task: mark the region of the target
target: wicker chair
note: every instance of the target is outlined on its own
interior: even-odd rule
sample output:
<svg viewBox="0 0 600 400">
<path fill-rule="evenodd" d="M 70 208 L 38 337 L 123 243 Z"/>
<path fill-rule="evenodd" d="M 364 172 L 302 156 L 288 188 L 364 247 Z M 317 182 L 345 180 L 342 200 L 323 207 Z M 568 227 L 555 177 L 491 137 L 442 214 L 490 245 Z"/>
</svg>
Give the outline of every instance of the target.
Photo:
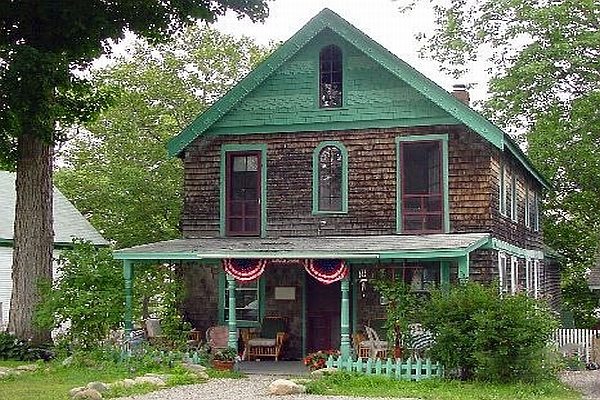
<svg viewBox="0 0 600 400">
<path fill-rule="evenodd" d="M 369 326 L 365 326 L 365 331 L 367 335 L 368 340 L 361 342 L 359 346 L 359 356 L 363 356 L 367 354 L 369 358 L 373 359 L 380 358 L 387 358 L 388 342 L 380 340 L 379 336 L 375 330 Z"/>
<path fill-rule="evenodd" d="M 255 338 L 254 335 L 247 335 L 245 342 L 246 349 L 245 354 L 248 360 L 259 358 L 272 357 L 278 362 L 284 343 L 288 336 L 286 332 L 287 319 L 283 317 L 264 317 L 263 320 L 260 333 Z"/>
</svg>

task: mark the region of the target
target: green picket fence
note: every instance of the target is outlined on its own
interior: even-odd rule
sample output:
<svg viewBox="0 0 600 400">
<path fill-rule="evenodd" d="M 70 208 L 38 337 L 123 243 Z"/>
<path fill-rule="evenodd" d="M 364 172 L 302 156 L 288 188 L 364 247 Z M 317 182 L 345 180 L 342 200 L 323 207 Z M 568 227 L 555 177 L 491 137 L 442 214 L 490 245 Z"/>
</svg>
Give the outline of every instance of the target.
<svg viewBox="0 0 600 400">
<path fill-rule="evenodd" d="M 330 355 L 326 363 L 327 367 L 334 368 L 343 371 L 362 373 L 369 375 L 378 375 L 391 377 L 399 379 L 403 379 L 417 381 L 434 377 L 442 377 L 443 373 L 443 366 L 438 362 L 433 364 L 430 359 L 422 360 L 415 360 L 409 359 L 405 360 L 399 359 L 394 360 L 390 359 L 384 360 L 380 359 L 363 361 L 360 357 L 356 361 L 351 357 L 344 359 L 341 357 L 335 358 Z"/>
</svg>

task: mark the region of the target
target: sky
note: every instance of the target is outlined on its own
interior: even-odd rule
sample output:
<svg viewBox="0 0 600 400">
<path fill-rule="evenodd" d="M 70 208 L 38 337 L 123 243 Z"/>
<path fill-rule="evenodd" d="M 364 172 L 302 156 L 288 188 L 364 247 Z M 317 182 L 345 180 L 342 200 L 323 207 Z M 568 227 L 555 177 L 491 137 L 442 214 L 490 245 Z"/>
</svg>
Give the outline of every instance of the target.
<svg viewBox="0 0 600 400">
<path fill-rule="evenodd" d="M 482 71 L 474 71 L 457 80 L 441 71 L 438 63 L 432 60 L 419 58 L 418 53 L 420 44 L 414 36 L 420 32 L 432 32 L 434 15 L 429 1 L 421 0 L 414 10 L 404 14 L 399 9 L 401 5 L 406 4 L 408 0 L 275 0 L 269 2 L 270 14 L 264 23 L 253 23 L 246 18 L 240 21 L 232 12 L 222 18 L 213 26 L 222 32 L 238 36 L 244 35 L 252 38 L 261 45 L 287 40 L 314 16 L 326 7 L 335 12 L 383 46 L 445 89 L 451 91 L 453 84 L 465 84 L 474 85 L 470 92 L 472 101 L 483 100 L 486 96 L 487 75 Z"/>
</svg>

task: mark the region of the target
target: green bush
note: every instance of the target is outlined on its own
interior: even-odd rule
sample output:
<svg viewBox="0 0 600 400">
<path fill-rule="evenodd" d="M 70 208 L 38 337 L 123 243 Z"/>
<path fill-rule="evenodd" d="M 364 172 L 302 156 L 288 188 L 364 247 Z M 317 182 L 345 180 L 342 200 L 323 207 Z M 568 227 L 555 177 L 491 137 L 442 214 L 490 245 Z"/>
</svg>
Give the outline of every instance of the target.
<svg viewBox="0 0 600 400">
<path fill-rule="evenodd" d="M 503 382 L 518 381 L 531 381 L 548 375 L 551 370 L 548 343 L 557 325 L 554 315 L 544 302 L 530 298 L 524 294 L 508 295 L 500 295 L 496 286 L 485 287 L 475 283 L 464 283 L 445 290 L 434 290 L 430 300 L 422 308 L 422 324 L 435 335 L 436 342 L 430 354 L 448 368 L 456 370 L 460 378 Z"/>
<path fill-rule="evenodd" d="M 54 352 L 49 348 L 37 346 L 38 347 L 32 347 L 28 342 L 8 333 L 2 332 L 4 333 L 0 333 L 0 360 L 34 361 L 37 360 L 48 360 L 54 357 Z"/>
</svg>

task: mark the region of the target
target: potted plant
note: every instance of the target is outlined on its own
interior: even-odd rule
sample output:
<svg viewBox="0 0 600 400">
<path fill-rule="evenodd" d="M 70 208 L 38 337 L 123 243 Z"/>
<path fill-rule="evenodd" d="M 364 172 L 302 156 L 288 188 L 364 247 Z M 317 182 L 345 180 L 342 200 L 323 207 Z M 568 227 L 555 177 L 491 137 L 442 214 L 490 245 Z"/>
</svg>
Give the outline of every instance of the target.
<svg viewBox="0 0 600 400">
<path fill-rule="evenodd" d="M 219 370 L 232 370 L 238 355 L 236 349 L 228 347 L 230 348 L 221 349 L 217 350 L 212 353 L 212 360 L 211 362 L 214 369 Z"/>
<path fill-rule="evenodd" d="M 303 360 L 304 365 L 306 365 L 310 371 L 315 371 L 313 370 L 321 369 L 326 367 L 326 362 L 330 356 L 337 357 L 341 356 L 339 350 L 319 350 L 319 351 L 308 354 Z"/>
</svg>

